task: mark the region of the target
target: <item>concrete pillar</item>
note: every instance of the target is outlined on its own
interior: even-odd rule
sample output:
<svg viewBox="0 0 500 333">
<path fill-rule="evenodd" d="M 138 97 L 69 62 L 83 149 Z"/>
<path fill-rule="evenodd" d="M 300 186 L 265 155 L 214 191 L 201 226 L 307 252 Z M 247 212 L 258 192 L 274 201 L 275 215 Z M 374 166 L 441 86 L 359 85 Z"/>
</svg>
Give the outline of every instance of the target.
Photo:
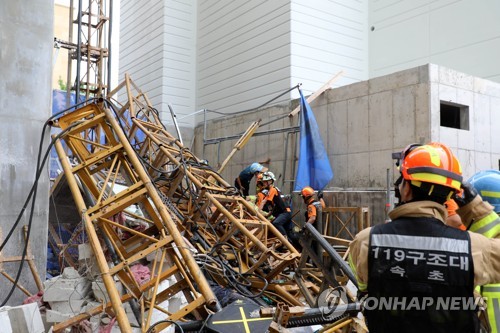
<svg viewBox="0 0 500 333">
<path fill-rule="evenodd" d="M 39 149 L 43 125 L 51 113 L 51 77 L 53 38 L 53 0 L 33 0 L 29 1 L 0 1 L 0 224 L 1 240 L 4 240 L 17 218 L 33 185 L 36 173 L 36 159 Z M 47 167 L 44 169 L 38 184 L 37 198 L 33 213 L 33 220 L 30 243 L 38 271 L 44 281 L 46 263 L 49 183 Z M 31 204 L 29 204 L 12 236 L 2 252 L 3 257 L 21 256 L 24 244 L 23 225 L 27 225 L 31 211 Z M 26 263 L 19 282 L 32 293 L 36 293 L 37 289 L 29 267 Z M 0 275 L 0 302 L 3 302 L 12 284 Z M 16 289 L 7 305 L 18 305 L 26 296 Z M 19 263 L 3 264 L 3 268 L 12 278 L 16 276 Z M 44 145 L 43 150 L 47 148 L 50 136 L 43 138 Z"/>
</svg>

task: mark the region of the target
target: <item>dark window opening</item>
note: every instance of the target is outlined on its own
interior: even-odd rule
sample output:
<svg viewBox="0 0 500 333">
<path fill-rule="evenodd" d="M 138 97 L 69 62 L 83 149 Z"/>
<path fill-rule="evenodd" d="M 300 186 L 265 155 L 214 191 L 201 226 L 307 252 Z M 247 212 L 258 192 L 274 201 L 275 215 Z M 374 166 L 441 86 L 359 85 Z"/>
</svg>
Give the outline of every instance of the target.
<svg viewBox="0 0 500 333">
<path fill-rule="evenodd" d="M 441 101 L 440 106 L 440 124 L 441 126 L 453 128 L 465 130 L 469 130 L 469 107 L 465 105 L 462 105 L 449 102 L 445 102 Z"/>
</svg>

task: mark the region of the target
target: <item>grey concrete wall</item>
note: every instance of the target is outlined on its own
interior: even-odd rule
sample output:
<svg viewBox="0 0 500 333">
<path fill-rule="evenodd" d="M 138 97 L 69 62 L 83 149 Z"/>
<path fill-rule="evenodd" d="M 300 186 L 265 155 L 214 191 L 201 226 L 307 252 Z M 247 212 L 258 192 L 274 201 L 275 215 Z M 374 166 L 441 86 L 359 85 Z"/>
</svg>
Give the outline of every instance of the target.
<svg viewBox="0 0 500 333">
<path fill-rule="evenodd" d="M 387 169 L 396 173 L 390 153 L 402 150 L 408 143 L 429 141 L 431 137 L 429 90 L 429 65 L 416 68 L 334 89 L 329 89 L 311 104 L 326 149 L 335 175 L 329 186 L 330 188 L 357 189 L 385 189 L 387 181 Z M 299 133 L 290 134 L 287 147 L 285 147 L 287 134 L 282 133 L 265 135 L 266 131 L 298 126 L 298 115 L 291 119 L 285 116 L 298 104 L 296 100 L 290 103 L 278 105 L 257 111 L 211 121 L 207 124 L 206 139 L 222 138 L 243 133 L 252 122 L 260 118 L 265 125 L 257 130 L 261 135 L 251 139 L 247 145 L 235 155 L 222 175 L 228 179 L 234 179 L 240 170 L 254 161 L 263 161 L 270 159 L 270 169 L 281 179 L 277 182 L 287 191 L 290 182 L 295 176 L 293 172 L 297 158 L 296 141 Z M 205 157 L 214 166 L 223 161 L 237 140 L 227 140 L 215 145 L 205 145 Z M 194 151 L 198 156 L 203 156 L 203 123 L 196 127 Z"/>
<path fill-rule="evenodd" d="M 292 128 L 297 126 L 297 117 L 290 119 L 286 116 L 297 104 L 296 100 L 289 104 L 282 104 L 254 112 L 245 113 L 231 118 L 224 117 L 210 122 L 205 135 L 206 139 L 221 138 L 220 144 L 210 144 L 203 146 L 203 124 L 196 128 L 193 150 L 198 157 L 207 159 L 212 167 L 218 168 L 231 151 L 238 139 L 225 140 L 225 138 L 241 134 L 255 121 L 261 119 L 261 125 L 255 134 L 244 147 L 235 154 L 222 173 L 222 176 L 232 184 L 234 179 L 243 168 L 255 161 L 263 162 L 269 160 L 270 164 L 266 164 L 276 175 L 278 184 L 286 193 L 290 193 L 291 180 L 295 177 L 294 172 L 296 156 L 295 149 L 298 132 Z M 283 129 L 289 132 L 270 134 L 270 131 Z"/>
<path fill-rule="evenodd" d="M 4 240 L 20 212 L 34 182 L 36 171 L 36 157 L 38 153 L 43 123 L 50 117 L 51 97 L 51 72 L 53 41 L 53 0 L 34 0 L 32 1 L 1 1 L 0 6 L 0 142 L 1 147 L 0 170 L 0 238 Z M 44 280 L 45 274 L 47 241 L 48 199 L 49 180 L 46 169 L 42 174 L 38 186 L 38 194 L 33 213 L 33 225 L 30 242 L 38 271 Z M 21 255 L 24 244 L 22 226 L 27 224 L 32 209 L 28 206 L 10 240 L 1 253 L 5 257 Z M 31 272 L 26 264 L 19 283 L 33 293 L 37 292 Z M 0 291 L 0 301 L 3 301 L 12 284 L 1 276 Z M 11 276 L 16 277 L 18 263 L 3 264 L 3 269 Z M 19 304 L 26 296 L 17 289 L 8 304 Z M 45 147 L 47 147 L 48 137 L 44 137 Z"/>
<path fill-rule="evenodd" d="M 457 155 L 462 165 L 464 178 L 468 179 L 477 171 L 488 169 L 498 169 L 500 165 L 500 130 L 500 83 L 495 82 L 476 77 L 437 65 L 429 65 L 430 79 L 430 93 L 429 100 L 432 112 L 430 121 L 431 127 L 431 140 L 443 142 L 449 145 Z M 469 130 L 451 128 L 440 126 L 440 120 L 439 107 L 441 102 L 450 102 L 470 107 L 468 119 Z"/>
<path fill-rule="evenodd" d="M 386 218 L 386 194 L 388 177 L 391 185 L 397 171 L 391 158 L 391 152 L 401 151 L 409 143 L 430 141 L 429 66 L 423 66 L 382 77 L 328 90 L 311 103 L 327 153 L 334 172 L 334 178 L 328 186 L 332 200 L 326 204 L 348 207 L 369 207 L 373 223 L 383 222 Z M 203 124 L 199 124 L 195 130 L 195 139 L 193 149 L 196 155 L 207 159 L 214 168 L 218 168 L 232 149 L 237 140 L 224 140 L 228 137 L 243 133 L 254 120 L 261 119 L 264 124 L 242 150 L 237 152 L 221 175 L 232 184 L 234 179 L 243 168 L 255 161 L 271 161 L 267 165 L 278 177 L 277 183 L 284 193 L 292 193 L 298 153 L 297 142 L 300 134 L 292 129 L 298 125 L 298 116 L 291 118 L 285 116 L 298 105 L 298 100 L 286 104 L 281 104 L 264 109 L 208 122 L 205 133 Z M 220 143 L 202 146 L 204 134 L 206 139 L 220 138 Z M 274 134 L 277 129 L 288 129 L 289 132 Z"/>
<path fill-rule="evenodd" d="M 383 192 L 398 174 L 390 154 L 399 151 L 411 143 L 443 142 L 452 148 L 461 161 L 465 179 L 481 169 L 498 168 L 500 157 L 500 132 L 498 128 L 500 121 L 500 84 L 468 75 L 436 65 L 429 64 L 346 86 L 328 90 L 311 104 L 334 172 L 334 177 L 327 189 L 338 193 L 356 191 L 360 196 L 347 196 L 343 204 L 350 206 L 370 206 L 374 222 L 385 219 L 385 200 L 374 199 L 370 192 Z M 297 143 L 298 135 L 293 129 L 298 123 L 298 116 L 291 118 L 285 117 L 299 102 L 295 100 L 289 103 L 277 105 L 260 110 L 209 121 L 204 134 L 204 124 L 198 124 L 195 130 L 194 152 L 197 156 L 205 158 L 215 169 L 222 163 L 238 139 L 225 140 L 243 133 L 254 120 L 262 119 L 263 125 L 244 148 L 236 153 L 221 175 L 232 184 L 234 179 L 243 168 L 255 161 L 271 161 L 267 166 L 278 176 L 278 186 L 286 193 L 291 193 L 298 153 Z M 440 101 L 451 102 L 469 106 L 470 128 L 466 130 L 440 126 Z M 203 145 L 203 136 L 207 139 L 220 139 L 218 144 Z M 282 128 L 288 129 L 289 133 L 270 134 Z"/>
</svg>

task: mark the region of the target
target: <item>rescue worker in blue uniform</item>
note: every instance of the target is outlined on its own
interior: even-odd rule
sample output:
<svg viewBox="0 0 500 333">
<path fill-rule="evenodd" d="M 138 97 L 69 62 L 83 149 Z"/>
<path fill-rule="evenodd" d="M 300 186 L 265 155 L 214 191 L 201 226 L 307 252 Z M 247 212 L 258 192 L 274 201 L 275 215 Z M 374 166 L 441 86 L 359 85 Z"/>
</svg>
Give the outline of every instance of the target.
<svg viewBox="0 0 500 333">
<path fill-rule="evenodd" d="M 500 282 L 500 240 L 492 239 L 470 231 L 465 232 L 445 225 L 447 214 L 444 202 L 453 197 L 459 207 L 457 211 L 466 227 L 470 229 L 493 213 L 493 207 L 482 199 L 470 184 L 462 183 L 461 168 L 458 160 L 447 146 L 433 142 L 425 145 L 414 144 L 407 147 L 399 156 L 398 163 L 400 176 L 396 183 L 396 195 L 400 202 L 389 214 L 391 222 L 365 229 L 356 235 L 349 248 L 349 263 L 357 279 L 360 292 L 367 293 L 367 299 L 385 300 L 386 306 L 368 308 L 366 302 L 364 312 L 370 333 L 403 332 L 407 333 L 418 332 L 461 332 L 465 333 L 480 332 L 476 305 L 459 301 L 474 299 L 474 286 Z M 402 301 L 417 301 L 417 307 L 410 307 Z M 391 305 L 387 306 L 389 300 L 397 301 Z M 445 306 L 450 299 L 455 303 Z"/>
<path fill-rule="evenodd" d="M 267 171 L 267 168 L 260 164 L 255 162 L 250 165 L 240 172 L 240 174 L 236 178 L 234 183 L 235 187 L 239 190 L 242 196 L 246 198 L 249 194 L 249 188 L 250 182 L 253 177 L 258 175 L 259 173 Z"/>
</svg>

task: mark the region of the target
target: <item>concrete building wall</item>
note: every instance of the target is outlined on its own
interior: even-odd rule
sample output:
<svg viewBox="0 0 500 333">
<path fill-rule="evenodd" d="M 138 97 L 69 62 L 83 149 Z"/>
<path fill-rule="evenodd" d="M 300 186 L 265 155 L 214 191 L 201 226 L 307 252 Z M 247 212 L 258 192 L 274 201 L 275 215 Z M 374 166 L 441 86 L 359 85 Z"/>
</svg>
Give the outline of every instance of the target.
<svg viewBox="0 0 500 333">
<path fill-rule="evenodd" d="M 462 166 L 464 178 L 468 179 L 477 171 L 487 169 L 500 169 L 500 146 L 496 143 L 500 142 L 500 133 L 497 128 L 500 123 L 500 83 L 476 77 L 437 65 L 430 65 L 430 95 L 429 101 L 432 112 L 430 121 L 431 125 L 431 140 L 440 141 L 449 145 L 457 154 Z M 442 102 L 455 104 L 468 108 L 465 128 L 456 128 L 440 126 L 440 106 Z"/>
<path fill-rule="evenodd" d="M 335 176 L 330 186 L 342 188 L 385 188 L 387 168 L 392 169 L 391 153 L 403 149 L 408 143 L 429 141 L 431 137 L 429 90 L 429 66 L 423 66 L 393 74 L 328 90 L 311 103 Z M 241 152 L 236 155 L 228 167 L 235 166 L 235 170 L 226 169 L 223 175 L 232 180 L 244 166 L 253 162 L 271 160 L 270 168 L 283 179 L 292 180 L 295 175 L 291 172 L 296 160 L 295 142 L 298 137 L 298 131 L 291 131 L 287 146 L 287 133 L 259 135 L 250 141 Z M 241 133 L 254 121 L 260 118 L 265 125 L 258 132 L 298 126 L 298 116 L 291 118 L 285 117 L 299 102 L 295 100 L 290 103 L 282 104 L 228 119 L 221 119 L 209 123 L 205 135 L 207 139 L 221 138 Z M 213 165 L 223 162 L 235 142 L 223 139 L 221 145 L 206 145 L 204 157 Z M 200 144 L 203 137 L 203 125 L 196 128 L 195 152 L 199 155 L 203 154 Z M 281 175 L 284 163 L 287 165 L 286 174 Z M 285 162 L 285 152 L 289 153 Z"/>
<path fill-rule="evenodd" d="M 500 51 L 499 2 L 494 0 L 476 1 L 472 0 L 374 1 L 363 0 L 353 1 L 322 1 L 288 0 L 266 1 L 221 0 L 216 2 L 207 0 L 192 1 L 150 0 L 147 6 L 130 0 L 123 0 L 123 21 L 121 48 L 124 53 L 121 74 L 128 70 L 152 97 L 153 103 L 162 113 L 162 118 L 167 124 L 171 122 L 167 107 L 169 101 L 173 106 L 181 126 L 191 137 L 190 128 L 203 119 L 196 110 L 206 109 L 224 113 L 244 111 L 261 105 L 299 83 L 306 94 L 313 93 L 341 69 L 345 74 L 333 86 L 338 87 L 430 63 L 434 63 L 486 79 L 500 81 L 500 66 L 496 58 Z M 284 102 L 298 96 L 295 90 L 278 98 L 274 103 Z M 222 116 L 210 111 L 206 116 L 211 119 Z"/>
<path fill-rule="evenodd" d="M 175 111 L 179 116 L 191 113 L 195 110 L 196 104 L 195 94 L 196 84 L 195 80 L 196 74 L 196 3 L 191 0 L 184 0 L 178 1 L 170 0 L 165 2 L 165 18 L 163 24 L 163 47 L 162 70 L 162 79 L 163 87 L 161 108 L 160 108 L 162 120 L 168 124 L 172 123 L 171 115 L 168 112 L 167 104 L 170 103 Z M 191 130 L 194 124 L 194 118 L 190 117 L 179 120 L 179 126 L 189 128 L 189 137 L 191 137 Z"/>
<path fill-rule="evenodd" d="M 397 174 L 391 154 L 401 150 L 411 143 L 442 142 L 450 146 L 460 159 L 465 180 L 479 170 L 499 167 L 500 151 L 496 144 L 500 138 L 498 133 L 500 84 L 432 64 L 410 69 L 329 90 L 311 103 L 335 176 L 328 188 L 335 191 L 360 192 L 357 200 L 349 205 L 372 207 L 374 219 L 382 222 L 385 218 L 385 192 L 389 181 L 390 189 Z M 205 137 L 215 143 L 219 137 L 220 143 L 203 146 L 203 125 L 196 127 L 194 151 L 197 156 L 205 158 L 215 169 L 226 158 L 237 139 L 226 139 L 244 132 L 251 122 L 261 118 L 264 125 L 242 150 L 238 151 L 222 173 L 223 177 L 232 183 L 234 179 L 244 167 L 255 161 L 270 161 L 268 165 L 278 178 L 277 183 L 284 193 L 292 192 L 291 180 L 295 178 L 297 155 L 296 144 L 298 137 L 296 130 L 298 116 L 291 119 L 285 116 L 298 104 L 296 100 L 290 103 L 282 104 L 239 116 L 207 123 Z M 444 102 L 468 107 L 469 129 L 464 129 L 441 126 L 441 104 Z M 288 129 L 282 133 L 270 133 L 279 129 Z M 374 197 L 379 198 L 377 203 L 370 202 Z"/>
<path fill-rule="evenodd" d="M 336 87 L 368 79 L 368 0 L 335 2 L 329 1 L 315 1 L 313 7 L 311 1 L 301 0 L 292 0 L 291 5 L 291 78 L 290 87 L 300 82 L 305 95 L 312 93 L 322 86 L 334 75 L 342 70 L 345 74 L 333 85 Z M 300 94 L 295 90 L 291 98 L 298 98 Z"/>
<path fill-rule="evenodd" d="M 257 107 L 284 91 L 290 88 L 291 75 L 290 66 L 290 0 L 262 1 L 242 1 L 224 0 L 216 2 L 206 0 L 199 1 L 198 16 L 197 95 L 197 108 L 203 108 L 225 112 L 233 112 Z M 289 100 L 289 94 L 281 97 L 278 101 Z"/>
<path fill-rule="evenodd" d="M 51 83 L 54 5 L 52 0 L 35 0 L 30 2 L 16 1 L 1 1 L 0 7 L 0 139 L 2 150 L 0 161 L 0 239 L 3 241 L 15 223 L 32 188 L 36 172 L 37 157 L 43 125 L 51 113 Z M 45 276 L 47 242 L 48 196 L 49 181 L 47 169 L 43 169 L 38 185 L 37 197 L 33 212 L 30 203 L 22 216 L 9 241 L 2 251 L 2 257 L 21 256 L 25 242 L 22 226 L 27 225 L 31 212 L 33 216 L 30 244 L 38 271 L 43 280 Z M 19 283 L 35 294 L 37 290 L 31 271 L 25 266 Z M 1 268 L 14 278 L 17 273 L 18 263 L 3 263 Z M 5 278 L 0 285 L 1 302 L 5 299 L 12 285 Z M 17 289 L 8 304 L 19 304 L 26 296 Z M 43 150 L 47 147 L 49 138 L 45 137 Z"/>
<path fill-rule="evenodd" d="M 232 1 L 226 0 L 215 3 L 208 1 L 199 1 L 198 30 L 198 85 L 197 102 L 198 108 L 212 109 L 221 112 L 231 112 L 249 109 L 262 104 L 298 83 L 302 83 L 302 88 L 306 94 L 314 92 L 338 72 L 344 70 L 345 74 L 334 86 L 339 86 L 366 79 L 368 75 L 368 44 L 367 23 L 368 5 L 366 0 L 349 3 L 341 2 L 319 1 L 313 6 L 303 0 L 288 0 L 255 2 L 251 1 Z M 285 101 L 299 96 L 295 89 L 291 94 L 286 94 L 276 101 Z"/>
<path fill-rule="evenodd" d="M 372 30 L 369 35 L 370 43 L 370 78 L 429 63 L 434 63 L 479 77 L 500 82 L 500 65 L 497 60 L 500 49 L 500 2 L 493 0 L 476 1 L 472 0 L 464 0 L 460 1 L 450 0 L 433 1 L 429 0 L 415 1 L 410 0 L 396 1 L 383 0 L 369 2 L 369 24 Z"/>
<path fill-rule="evenodd" d="M 195 108 L 195 73 L 196 41 L 195 37 L 196 21 L 196 3 L 189 0 L 174 1 L 170 0 L 151 0 L 146 3 L 130 0 L 121 0 L 120 29 L 119 81 L 123 81 L 125 73 L 129 74 L 134 82 L 147 94 L 154 106 L 159 110 L 162 121 L 168 126 L 169 130 L 173 130 L 173 121 L 168 107 L 169 103 L 178 117 L 180 126 L 185 138 L 189 141 L 191 137 L 194 118 L 190 117 L 182 118 L 187 114 L 192 113 Z"/>
<path fill-rule="evenodd" d="M 163 0 L 153 0 L 149 1 L 147 6 L 139 2 L 131 0 L 122 0 L 121 5 L 120 30 L 120 81 L 124 79 L 125 72 L 129 74 L 134 82 L 143 90 L 148 92 L 148 96 L 153 104 L 159 108 L 162 104 L 162 81 L 163 33 L 164 11 L 165 5 Z"/>
</svg>

